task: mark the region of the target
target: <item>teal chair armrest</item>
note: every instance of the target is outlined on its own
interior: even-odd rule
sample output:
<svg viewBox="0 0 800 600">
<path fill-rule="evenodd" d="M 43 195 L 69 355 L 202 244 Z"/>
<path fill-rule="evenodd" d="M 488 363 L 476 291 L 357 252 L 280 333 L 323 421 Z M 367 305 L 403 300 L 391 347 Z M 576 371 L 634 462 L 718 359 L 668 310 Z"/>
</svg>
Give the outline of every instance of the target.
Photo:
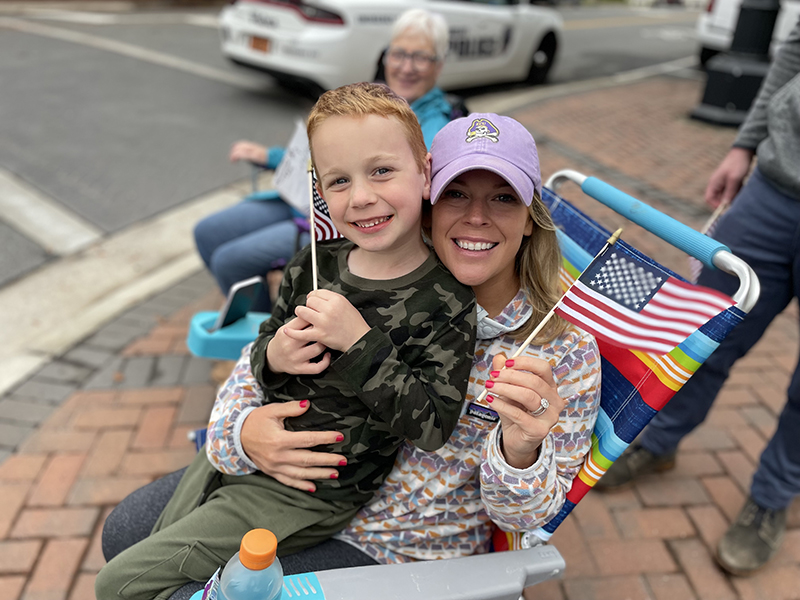
<svg viewBox="0 0 800 600">
<path fill-rule="evenodd" d="M 197 356 L 208 358 L 224 360 L 237 360 L 241 353 L 242 348 L 257 337 L 260 324 L 270 316 L 268 313 L 250 312 L 243 318 L 217 331 L 210 331 L 218 317 L 218 311 L 205 311 L 197 313 L 192 317 L 189 327 L 187 338 L 187 345 L 191 353 Z"/>
</svg>

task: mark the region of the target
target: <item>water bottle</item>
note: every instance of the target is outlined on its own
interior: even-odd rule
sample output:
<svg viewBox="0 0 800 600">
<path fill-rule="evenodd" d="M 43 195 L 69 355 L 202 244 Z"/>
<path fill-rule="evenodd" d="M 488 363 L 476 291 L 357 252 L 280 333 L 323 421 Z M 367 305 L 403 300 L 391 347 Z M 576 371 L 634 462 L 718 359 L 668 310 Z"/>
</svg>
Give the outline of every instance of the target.
<svg viewBox="0 0 800 600">
<path fill-rule="evenodd" d="M 219 600 L 277 600 L 282 596 L 283 571 L 279 560 L 276 556 L 277 542 L 276 536 L 270 531 L 265 529 L 253 529 L 243 536 L 239 551 L 228 561 L 221 575 L 219 595 Z"/>
</svg>

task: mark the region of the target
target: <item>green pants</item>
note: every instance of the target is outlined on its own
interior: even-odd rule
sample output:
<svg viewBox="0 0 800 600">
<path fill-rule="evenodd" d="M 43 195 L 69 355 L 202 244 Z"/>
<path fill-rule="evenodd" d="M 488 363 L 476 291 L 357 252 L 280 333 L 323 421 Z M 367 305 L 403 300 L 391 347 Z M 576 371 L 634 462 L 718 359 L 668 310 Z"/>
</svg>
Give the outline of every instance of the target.
<svg viewBox="0 0 800 600">
<path fill-rule="evenodd" d="M 206 581 L 238 551 L 242 536 L 253 527 L 270 529 L 279 541 L 278 556 L 290 554 L 315 545 L 329 538 L 346 526 L 359 508 L 360 504 L 324 501 L 311 494 L 288 487 L 265 475 L 228 476 L 217 472 L 207 460 L 204 452 L 200 452 L 182 478 L 172 498 L 160 516 L 150 536 L 116 556 L 98 574 L 95 585 L 97 600 L 166 600 L 178 589 L 190 581 Z"/>
</svg>

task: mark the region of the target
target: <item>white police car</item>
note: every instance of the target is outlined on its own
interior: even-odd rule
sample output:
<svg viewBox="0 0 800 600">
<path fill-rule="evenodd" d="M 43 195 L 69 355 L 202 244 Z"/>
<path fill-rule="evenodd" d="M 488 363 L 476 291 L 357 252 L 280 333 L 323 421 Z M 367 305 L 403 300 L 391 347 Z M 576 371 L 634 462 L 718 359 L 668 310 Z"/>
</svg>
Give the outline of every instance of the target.
<svg viewBox="0 0 800 600">
<path fill-rule="evenodd" d="M 528 0 L 237 0 L 222 11 L 220 18 L 220 31 L 223 54 L 236 63 L 262 70 L 284 82 L 309 82 L 324 89 L 330 89 L 353 82 L 371 80 L 375 74 L 379 56 L 389 42 L 391 27 L 398 15 L 409 8 L 420 7 L 442 14 L 447 20 L 450 31 L 450 50 L 438 83 L 442 88 L 451 89 L 511 81 L 526 81 L 537 83 L 543 81 L 555 58 L 562 21 L 560 15 L 552 9 L 534 5 Z"/>
<path fill-rule="evenodd" d="M 706 10 L 698 19 L 697 26 L 697 33 L 700 44 L 700 61 L 703 65 L 712 57 L 718 53 L 726 50 L 730 47 L 738 19 L 742 0 L 709 0 Z M 773 43 L 771 49 L 772 54 L 775 50 L 777 45 L 784 41 L 800 17 L 800 0 L 782 0 L 780 10 L 773 34 Z"/>
</svg>

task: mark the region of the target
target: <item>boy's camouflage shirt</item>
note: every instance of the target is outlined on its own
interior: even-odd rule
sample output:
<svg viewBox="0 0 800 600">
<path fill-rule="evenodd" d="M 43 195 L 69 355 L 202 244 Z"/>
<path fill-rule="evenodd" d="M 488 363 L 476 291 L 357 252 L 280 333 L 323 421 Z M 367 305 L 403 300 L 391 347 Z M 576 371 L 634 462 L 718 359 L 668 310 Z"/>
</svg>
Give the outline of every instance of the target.
<svg viewBox="0 0 800 600">
<path fill-rule="evenodd" d="M 317 447 L 322 451 L 340 453 L 349 459 L 336 480 L 318 482 L 315 496 L 338 501 L 367 501 L 391 470 L 398 447 L 407 439 L 423 450 L 433 451 L 444 445 L 457 423 L 466 390 L 475 342 L 476 304 L 472 289 L 459 283 L 432 253 L 424 264 L 409 274 L 395 280 L 379 281 L 358 278 L 347 269 L 347 256 L 354 244 L 346 240 L 317 243 L 318 286 L 344 295 L 361 313 L 371 330 L 346 352 L 332 351 L 332 365 L 322 374 L 314 376 L 275 374 L 266 366 L 266 347 L 279 327 L 293 318 L 296 306 L 304 304 L 306 295 L 312 288 L 311 252 L 308 247 L 300 251 L 285 269 L 283 282 L 270 319 L 263 323 L 251 354 L 252 370 L 270 402 L 309 399 L 312 405 L 304 415 L 285 420 L 287 430 L 336 430 L 345 435 L 342 443 Z"/>
</svg>

